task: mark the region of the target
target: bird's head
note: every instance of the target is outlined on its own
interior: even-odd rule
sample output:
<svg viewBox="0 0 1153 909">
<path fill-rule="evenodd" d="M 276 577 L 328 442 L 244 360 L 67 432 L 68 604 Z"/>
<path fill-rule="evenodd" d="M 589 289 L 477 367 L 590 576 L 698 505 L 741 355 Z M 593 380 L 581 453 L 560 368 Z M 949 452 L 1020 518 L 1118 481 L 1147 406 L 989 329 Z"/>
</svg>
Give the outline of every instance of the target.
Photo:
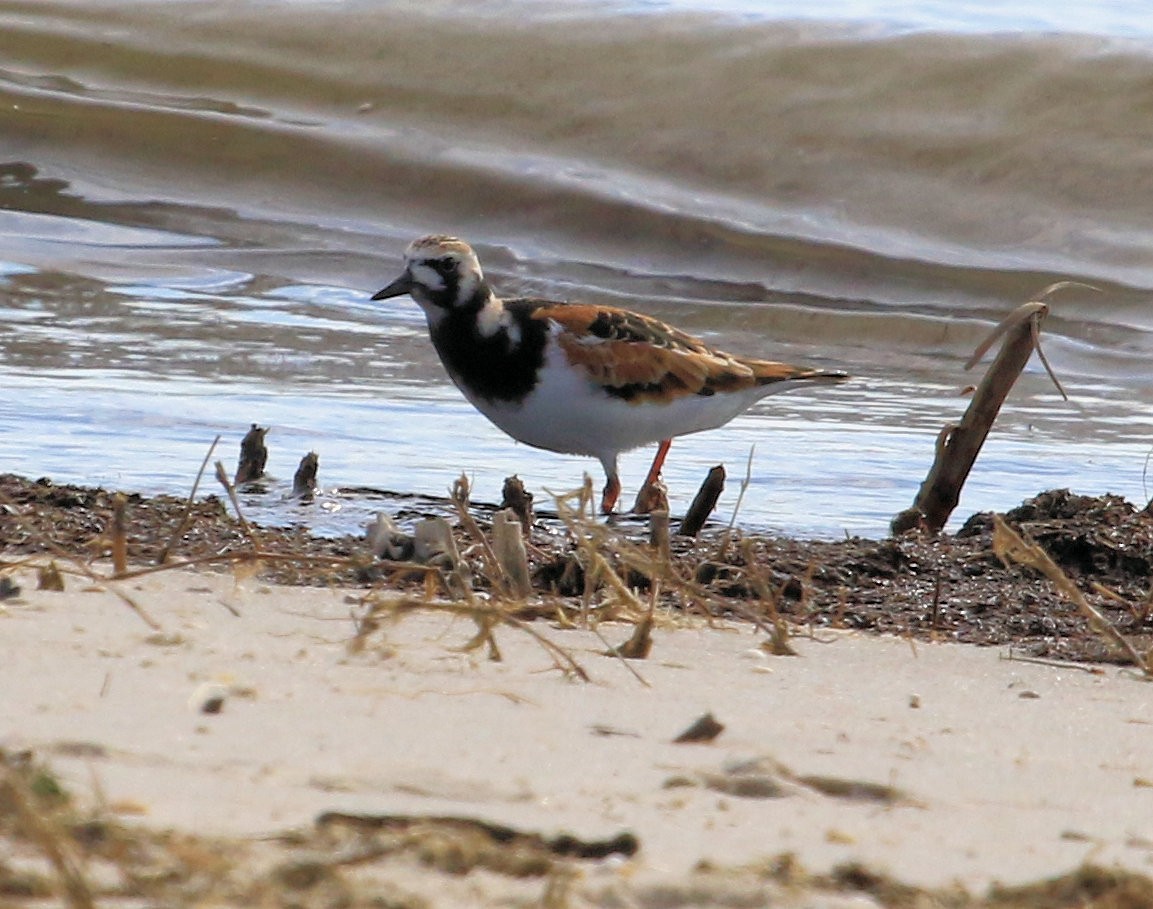
<svg viewBox="0 0 1153 909">
<path fill-rule="evenodd" d="M 492 296 L 475 253 L 468 244 L 454 237 L 431 235 L 413 241 L 405 251 L 405 269 L 401 276 L 372 296 L 372 300 L 381 300 L 408 294 L 423 308 L 430 318 L 441 316 L 454 309 L 481 308 Z"/>
</svg>

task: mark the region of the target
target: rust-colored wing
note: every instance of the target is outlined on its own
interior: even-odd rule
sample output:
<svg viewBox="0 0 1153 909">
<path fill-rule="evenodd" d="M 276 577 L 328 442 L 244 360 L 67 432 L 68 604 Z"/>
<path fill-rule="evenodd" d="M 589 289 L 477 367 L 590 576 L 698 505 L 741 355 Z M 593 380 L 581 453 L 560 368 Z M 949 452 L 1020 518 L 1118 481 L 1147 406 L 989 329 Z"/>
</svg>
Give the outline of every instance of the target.
<svg viewBox="0 0 1153 909">
<path fill-rule="evenodd" d="M 532 318 L 554 323 L 561 329 L 556 338 L 570 363 L 584 370 L 592 381 L 603 386 L 609 394 L 632 402 L 669 401 L 685 395 L 710 395 L 767 385 L 791 379 L 835 380 L 833 374 L 778 363 L 740 358 L 709 347 L 704 342 L 648 316 L 616 308 L 583 304 L 536 303 L 531 312 Z"/>
</svg>

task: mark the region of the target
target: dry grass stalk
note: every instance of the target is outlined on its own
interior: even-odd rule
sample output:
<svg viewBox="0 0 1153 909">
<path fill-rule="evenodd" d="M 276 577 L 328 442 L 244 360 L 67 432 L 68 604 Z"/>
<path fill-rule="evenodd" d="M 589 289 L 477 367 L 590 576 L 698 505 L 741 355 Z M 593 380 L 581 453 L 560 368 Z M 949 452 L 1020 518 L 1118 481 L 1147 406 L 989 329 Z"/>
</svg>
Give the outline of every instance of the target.
<svg viewBox="0 0 1153 909">
<path fill-rule="evenodd" d="M 1007 396 L 1035 349 L 1059 391 L 1064 392 L 1041 351 L 1039 328 L 1050 309 L 1041 299 L 1073 282 L 1061 282 L 1045 289 L 1038 299 L 1019 306 L 997 326 L 977 349 L 966 365 L 970 369 L 1000 337 L 1005 336 L 1001 349 L 978 386 L 960 423 L 945 428 L 938 438 L 934 462 L 916 497 L 913 507 L 894 518 L 892 527 L 895 534 L 919 525 L 931 533 L 939 533 L 958 504 L 962 488 Z"/>
<path fill-rule="evenodd" d="M 34 798 L 25 780 L 11 768 L 0 768 L 0 802 L 12 809 L 27 835 L 40 848 L 51 864 L 57 876 L 63 895 L 71 909 L 92 909 L 95 905 L 91 891 L 81 872 L 71 847 L 62 833 L 51 820 L 36 808 Z"/>
<path fill-rule="evenodd" d="M 669 513 L 667 508 L 649 513 L 649 543 L 659 560 L 667 564 L 669 559 Z"/>
<path fill-rule="evenodd" d="M 766 576 L 757 562 L 751 541 L 742 540 L 742 555 L 746 565 L 746 571 L 751 585 L 764 605 L 769 618 L 768 639 L 762 646 L 770 654 L 780 656 L 796 656 L 797 653 L 790 643 L 791 634 L 787 623 L 780 614 L 778 603 L 783 592 L 783 583 L 779 590 L 773 590 Z"/>
<path fill-rule="evenodd" d="M 1016 563 L 1024 565 L 1040 572 L 1054 585 L 1061 594 L 1071 601 L 1086 618 L 1091 630 L 1123 651 L 1142 672 L 1146 678 L 1153 678 L 1153 651 L 1142 657 L 1133 646 L 1108 620 L 1103 614 L 1090 604 L 1081 590 L 1038 544 L 1024 539 L 1009 526 L 1000 515 L 994 515 L 994 529 L 993 544 L 995 552 L 1004 564 Z"/>
<path fill-rule="evenodd" d="M 244 533 L 248 538 L 254 551 L 259 552 L 262 548 L 258 537 L 254 529 L 244 516 L 234 484 L 229 479 L 222 462 L 218 460 L 215 464 L 216 478 L 225 490 L 232 504 L 238 520 Z"/>
<path fill-rule="evenodd" d="M 221 436 L 217 435 L 209 447 L 197 473 L 186 501 L 183 514 L 168 542 L 161 550 L 157 558 L 158 564 L 163 564 L 167 561 L 170 552 L 175 546 L 184 533 L 188 525 L 191 515 L 196 493 L 207 466 L 216 447 L 220 443 Z"/>
</svg>

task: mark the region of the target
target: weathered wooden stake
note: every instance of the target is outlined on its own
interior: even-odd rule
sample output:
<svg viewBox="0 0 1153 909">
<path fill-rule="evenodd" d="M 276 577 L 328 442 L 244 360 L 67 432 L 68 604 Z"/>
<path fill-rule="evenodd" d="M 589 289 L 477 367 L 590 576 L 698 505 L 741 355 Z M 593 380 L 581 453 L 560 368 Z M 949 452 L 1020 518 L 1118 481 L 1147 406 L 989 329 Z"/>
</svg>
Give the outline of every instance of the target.
<svg viewBox="0 0 1153 909">
<path fill-rule="evenodd" d="M 511 595 L 519 599 L 526 599 L 532 591 L 526 552 L 524 545 L 521 519 L 512 508 L 499 511 L 494 514 L 492 527 L 494 551 Z"/>
<path fill-rule="evenodd" d="M 710 470 L 688 510 L 677 533 L 684 536 L 696 537 L 712 512 L 724 488 L 726 477 L 724 465 L 717 465 Z"/>
<path fill-rule="evenodd" d="M 311 497 L 315 492 L 318 485 L 318 477 L 319 457 L 316 452 L 310 452 L 302 458 L 294 475 L 292 497 Z"/>
<path fill-rule="evenodd" d="M 265 436 L 269 430 L 252 423 L 250 429 L 242 440 L 238 467 L 233 481 L 234 485 L 240 485 L 260 479 L 264 474 L 268 453 L 264 440 Z"/>
</svg>

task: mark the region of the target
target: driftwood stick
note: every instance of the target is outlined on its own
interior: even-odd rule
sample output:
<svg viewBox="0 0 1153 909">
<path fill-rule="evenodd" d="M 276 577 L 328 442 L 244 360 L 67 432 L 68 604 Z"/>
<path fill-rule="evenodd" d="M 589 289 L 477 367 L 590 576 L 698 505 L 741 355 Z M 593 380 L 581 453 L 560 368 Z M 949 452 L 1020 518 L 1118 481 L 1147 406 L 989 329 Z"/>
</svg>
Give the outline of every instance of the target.
<svg viewBox="0 0 1153 909">
<path fill-rule="evenodd" d="M 911 511 L 923 527 L 933 534 L 940 531 L 957 505 L 964 484 L 1005 399 L 1034 351 L 1038 325 L 1050 311 L 1046 304 L 1036 301 L 1021 305 L 1002 322 L 968 362 L 967 369 L 975 364 L 998 337 L 1006 336 L 1001 349 L 978 386 L 968 407 L 959 424 L 945 429 L 939 438 L 934 462 L 918 493 Z M 896 533 L 908 528 L 910 515 L 907 511 L 893 519 L 893 529 Z"/>
<path fill-rule="evenodd" d="M 127 521 L 126 514 L 128 498 L 125 494 L 118 492 L 113 495 L 112 501 L 113 513 L 110 531 L 113 568 L 113 577 L 119 578 L 127 572 Z"/>
<path fill-rule="evenodd" d="M 710 470 L 688 510 L 679 529 L 679 535 L 696 537 L 712 512 L 725 485 L 726 473 L 723 465 L 717 465 Z"/>
<path fill-rule="evenodd" d="M 232 483 L 237 486 L 260 479 L 264 474 L 268 456 L 267 448 L 264 439 L 269 430 L 252 423 L 251 427 L 242 440 L 238 467 Z"/>
<path fill-rule="evenodd" d="M 294 475 L 292 495 L 295 498 L 309 498 L 315 493 L 318 487 L 318 477 L 319 457 L 316 452 L 310 452 L 302 458 Z"/>
</svg>

